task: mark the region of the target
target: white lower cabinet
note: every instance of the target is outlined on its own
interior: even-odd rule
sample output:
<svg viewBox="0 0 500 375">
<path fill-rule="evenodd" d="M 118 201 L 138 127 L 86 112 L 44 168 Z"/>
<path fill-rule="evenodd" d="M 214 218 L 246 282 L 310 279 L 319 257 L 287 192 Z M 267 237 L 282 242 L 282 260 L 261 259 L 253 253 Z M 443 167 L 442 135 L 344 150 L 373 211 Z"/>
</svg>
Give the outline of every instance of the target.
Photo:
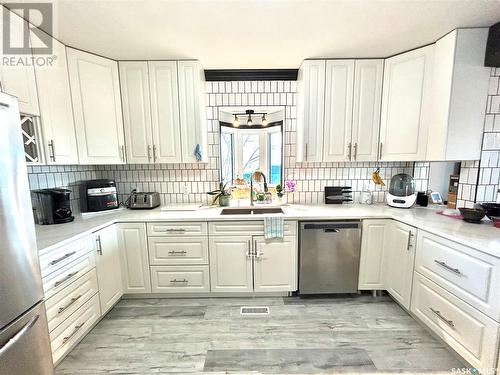
<svg viewBox="0 0 500 375">
<path fill-rule="evenodd" d="M 123 293 L 129 294 L 144 293 L 151 293 L 151 284 L 148 252 L 146 232 L 146 223 L 116 223 L 119 253 L 123 286 Z"/>
<path fill-rule="evenodd" d="M 99 293 L 102 315 L 106 314 L 122 296 L 122 285 L 120 259 L 120 255 L 118 245 L 116 229 L 116 225 L 111 225 L 100 230 L 94 233 L 96 244 L 96 264 L 99 287 Z"/>
<path fill-rule="evenodd" d="M 358 290 L 380 290 L 385 289 L 383 277 L 384 273 L 383 263 L 384 259 L 384 253 L 387 246 L 389 246 L 388 236 L 389 230 L 392 220 L 384 219 L 372 219 L 370 220 L 363 220 L 362 227 L 362 237 L 361 246 L 360 265 L 358 285 Z"/>
<path fill-rule="evenodd" d="M 209 267 L 205 265 L 201 266 L 151 266 L 152 291 L 156 293 L 189 293 L 196 292 L 205 293 L 210 291 L 209 271 Z"/>
<path fill-rule="evenodd" d="M 387 245 L 384 250 L 384 264 L 383 266 L 385 278 L 384 283 L 389 294 L 405 308 L 409 310 L 410 304 L 415 253 L 415 241 L 417 230 L 413 227 L 396 221 L 392 221 L 389 227 L 388 240 Z"/>
<path fill-rule="evenodd" d="M 415 271 L 411 312 L 417 317 L 467 361 L 476 368 L 485 370 L 495 368 L 496 364 L 499 324 L 488 317 L 418 273 Z"/>
<path fill-rule="evenodd" d="M 297 289 L 297 248 L 295 236 L 286 236 L 282 239 L 267 240 L 261 236 L 250 236 L 218 237 L 210 237 L 210 264 L 211 288 L 213 292 L 282 292 L 293 291 Z"/>
<path fill-rule="evenodd" d="M 96 294 L 76 311 L 66 320 L 50 333 L 50 338 L 52 350 L 52 354 L 54 363 L 58 363 L 86 334 L 100 318 L 99 295 Z"/>
</svg>

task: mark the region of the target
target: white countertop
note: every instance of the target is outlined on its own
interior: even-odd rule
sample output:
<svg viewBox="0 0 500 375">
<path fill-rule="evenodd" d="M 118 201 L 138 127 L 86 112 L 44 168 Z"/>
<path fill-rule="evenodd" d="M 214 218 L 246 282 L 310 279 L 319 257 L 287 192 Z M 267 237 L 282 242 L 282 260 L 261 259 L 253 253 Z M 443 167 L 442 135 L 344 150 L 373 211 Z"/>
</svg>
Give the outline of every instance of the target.
<svg viewBox="0 0 500 375">
<path fill-rule="evenodd" d="M 437 209 L 432 207 L 424 208 L 399 209 L 380 204 L 372 205 L 350 204 L 342 205 L 292 205 L 282 206 L 286 220 L 328 220 L 383 218 L 394 219 L 460 243 L 500 258 L 500 229 L 494 227 L 490 222 L 486 221 L 481 224 L 473 224 L 436 214 Z M 202 207 L 195 211 L 163 211 L 159 208 L 151 210 L 128 210 L 124 209 L 106 213 L 101 213 L 94 216 L 80 216 L 70 223 L 55 225 L 36 225 L 37 244 L 39 251 L 46 250 L 53 246 L 73 241 L 78 237 L 89 234 L 103 227 L 119 222 L 170 221 L 202 221 L 261 220 L 266 215 L 220 215 L 221 207 Z"/>
</svg>

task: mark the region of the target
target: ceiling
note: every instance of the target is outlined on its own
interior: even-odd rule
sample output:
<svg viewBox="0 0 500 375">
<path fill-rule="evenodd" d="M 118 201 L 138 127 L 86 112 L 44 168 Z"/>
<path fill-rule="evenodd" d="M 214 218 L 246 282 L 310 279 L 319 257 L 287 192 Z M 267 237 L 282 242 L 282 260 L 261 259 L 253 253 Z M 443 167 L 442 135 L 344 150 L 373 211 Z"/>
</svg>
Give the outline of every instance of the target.
<svg viewBox="0 0 500 375">
<path fill-rule="evenodd" d="M 385 57 L 432 42 L 457 27 L 488 27 L 500 20 L 500 1 L 466 0 L 54 0 L 54 35 L 66 44 L 119 60 L 173 59 L 190 58 L 200 59 L 205 69 L 255 68 L 297 68 L 304 58 L 324 57 L 337 58 Z"/>
</svg>

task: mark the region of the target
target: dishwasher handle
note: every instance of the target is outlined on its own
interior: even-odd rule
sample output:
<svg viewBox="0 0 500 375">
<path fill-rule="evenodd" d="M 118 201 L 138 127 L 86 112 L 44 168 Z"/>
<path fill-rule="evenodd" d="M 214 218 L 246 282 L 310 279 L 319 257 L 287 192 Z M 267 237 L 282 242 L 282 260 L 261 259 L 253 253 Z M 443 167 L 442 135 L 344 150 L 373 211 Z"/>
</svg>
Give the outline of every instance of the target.
<svg viewBox="0 0 500 375">
<path fill-rule="evenodd" d="M 339 229 L 359 229 L 360 225 L 361 224 L 357 222 L 349 223 L 343 222 L 345 223 L 303 223 L 301 224 L 301 228 L 305 230 L 316 230 L 321 229 L 325 231 L 326 232 L 338 232 Z"/>
</svg>

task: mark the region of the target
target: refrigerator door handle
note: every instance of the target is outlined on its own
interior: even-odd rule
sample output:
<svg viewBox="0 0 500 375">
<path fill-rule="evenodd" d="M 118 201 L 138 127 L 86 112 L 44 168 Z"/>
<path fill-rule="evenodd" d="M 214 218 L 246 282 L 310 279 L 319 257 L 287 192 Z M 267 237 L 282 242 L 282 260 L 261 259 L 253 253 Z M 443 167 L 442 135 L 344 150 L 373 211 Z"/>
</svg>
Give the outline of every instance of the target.
<svg viewBox="0 0 500 375">
<path fill-rule="evenodd" d="M 39 318 L 39 315 L 36 315 L 27 323 L 0 348 L 0 358 L 13 346 L 35 325 Z"/>
</svg>

